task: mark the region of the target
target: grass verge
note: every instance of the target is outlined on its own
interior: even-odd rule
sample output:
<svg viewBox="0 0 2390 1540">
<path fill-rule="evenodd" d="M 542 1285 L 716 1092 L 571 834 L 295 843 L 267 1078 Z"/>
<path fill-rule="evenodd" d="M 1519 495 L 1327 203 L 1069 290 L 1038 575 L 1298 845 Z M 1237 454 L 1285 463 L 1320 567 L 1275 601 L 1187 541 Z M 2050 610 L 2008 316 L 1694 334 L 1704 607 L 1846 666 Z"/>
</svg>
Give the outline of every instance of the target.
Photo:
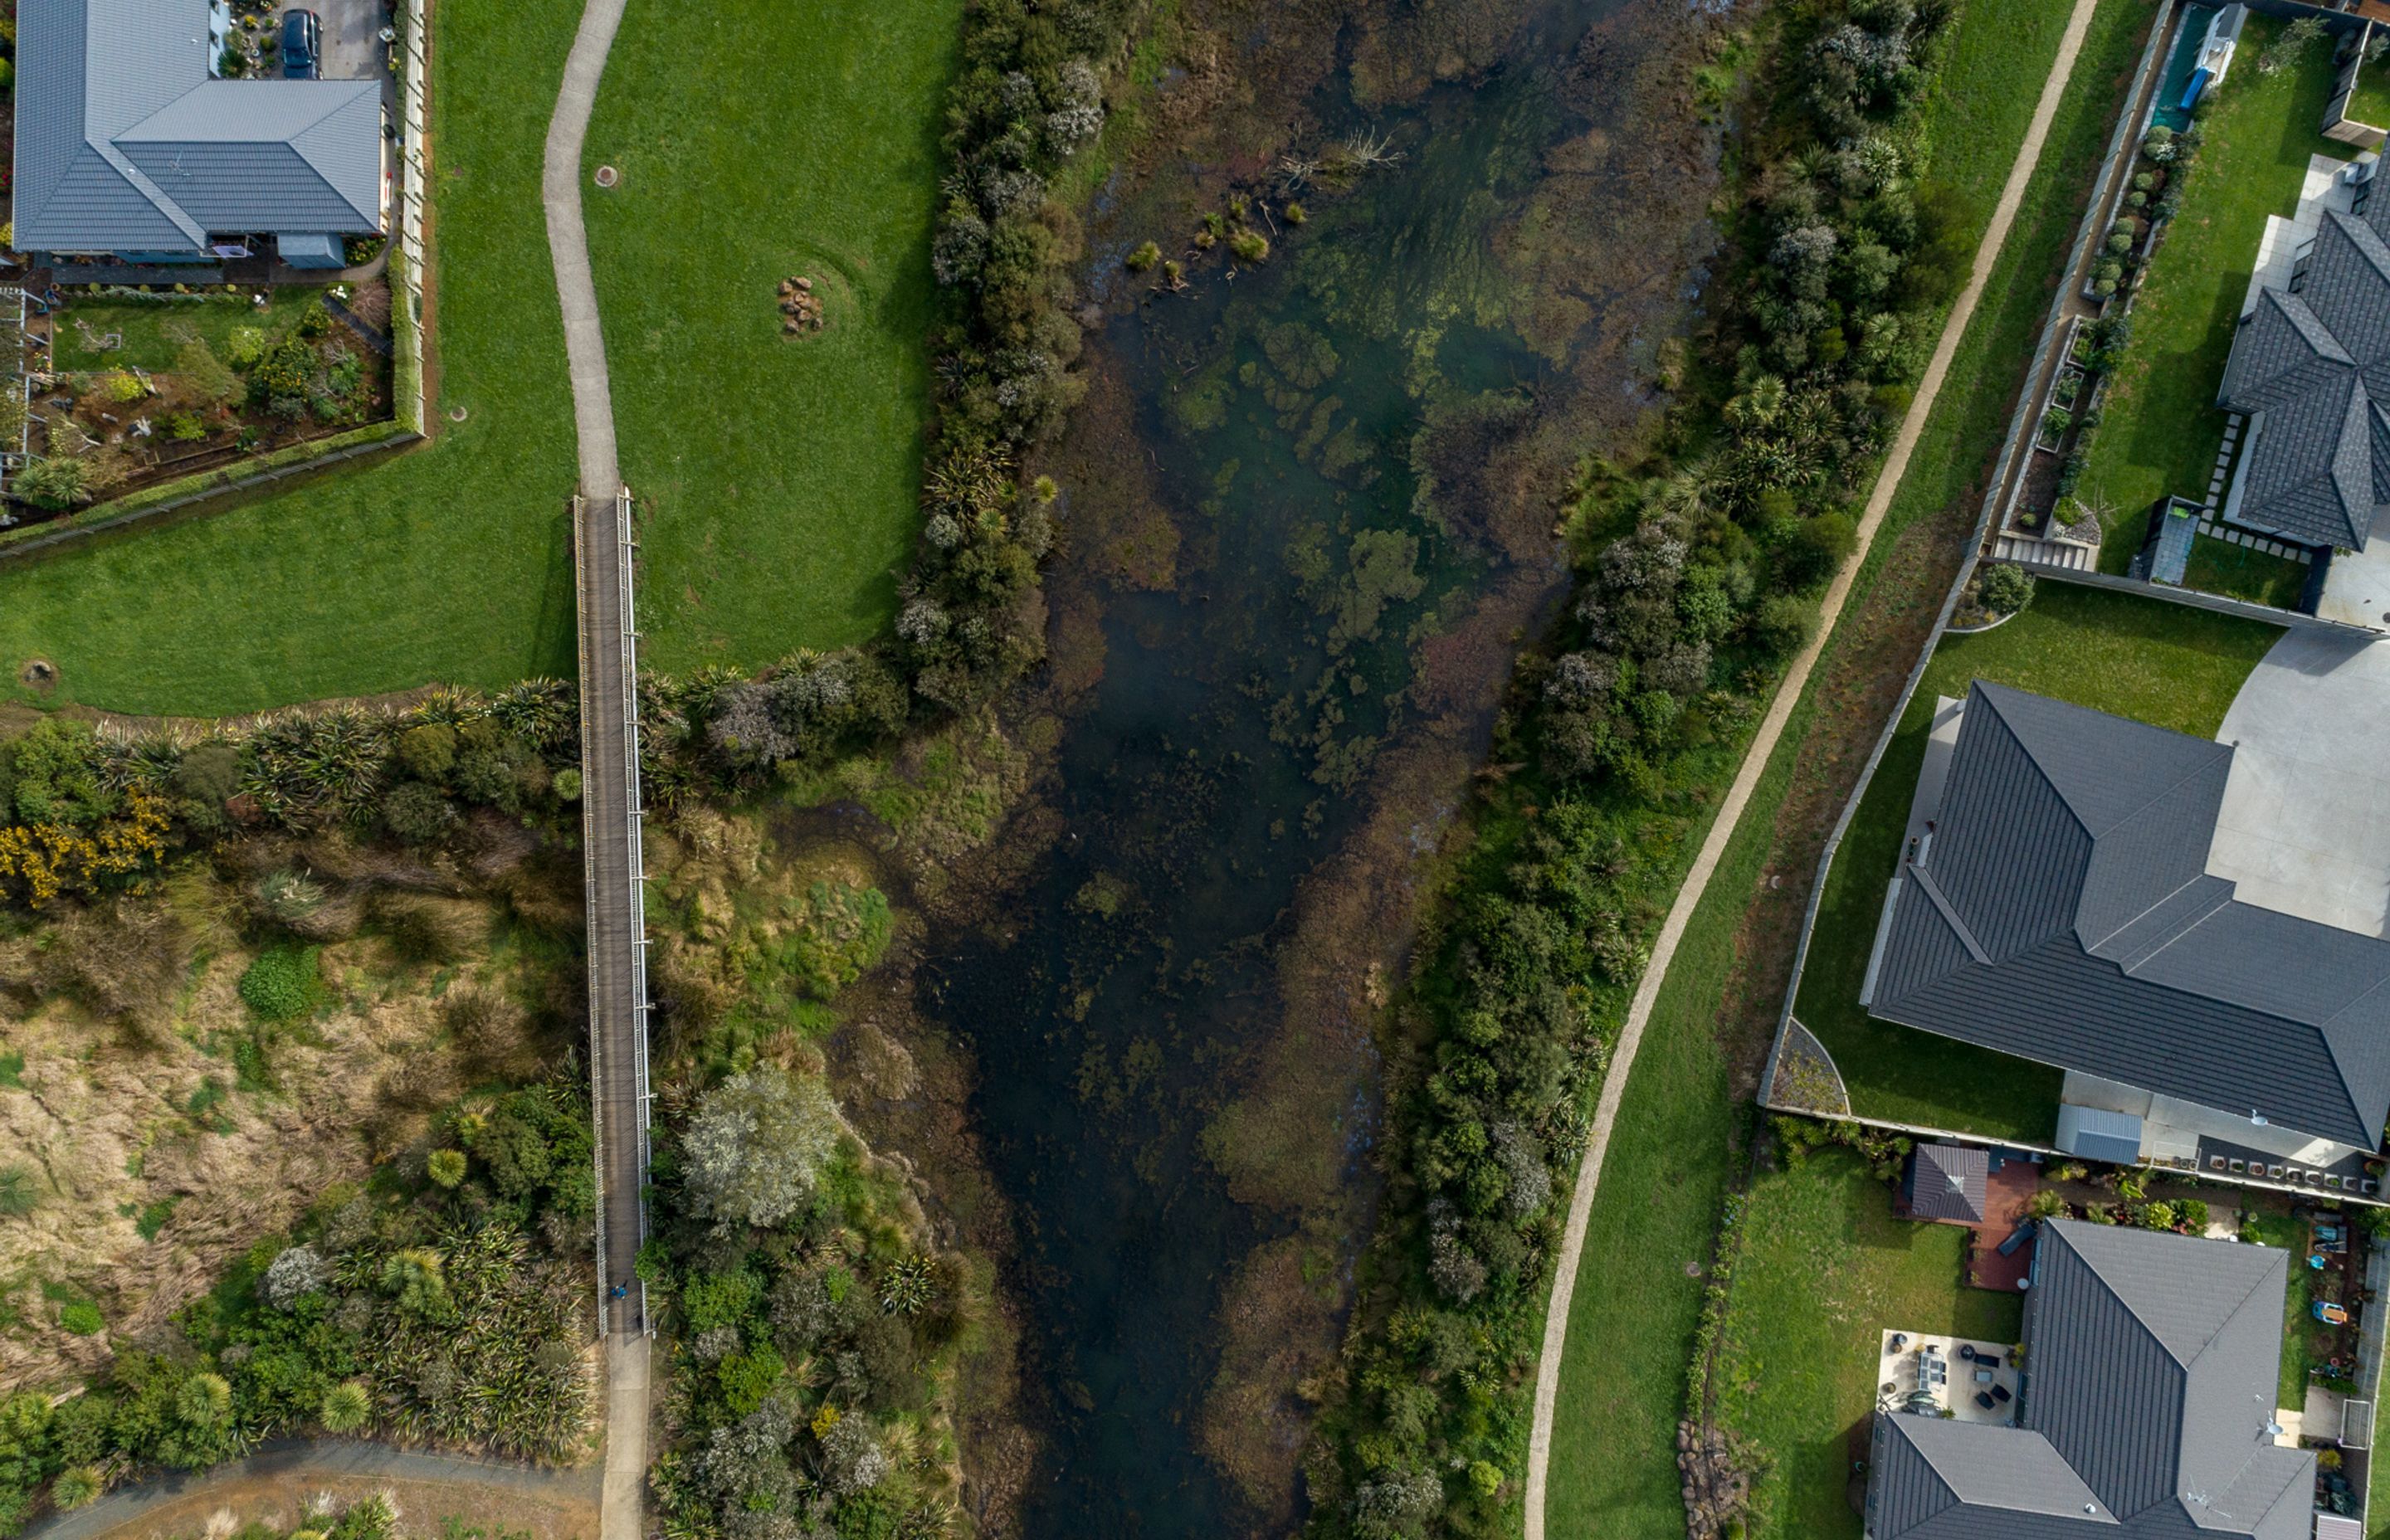
<svg viewBox="0 0 2390 1540">
<path fill-rule="evenodd" d="M 2101 570 L 2121 574 L 2142 540 L 2150 506 L 2170 493 L 2204 502 L 2226 419 L 2214 402 L 2268 216 L 2293 214 L 2310 155 L 2347 159 L 2356 149 L 2324 139 L 2318 131 L 2333 76 L 2327 46 L 2314 45 L 2294 64 L 2264 75 L 2254 65 L 2284 23 L 2253 15 L 2227 81 L 2207 100 L 2199 119 L 2203 143 L 2185 178 L 2178 209 L 2149 267 L 2131 314 L 2134 335 L 2090 439 L 2080 482 L 2085 502 L 2106 511 Z"/>
<path fill-rule="evenodd" d="M 1821 1540 L 1857 1540 L 1863 1526 L 1846 1499 L 1852 1431 L 1870 1423 L 1884 1370 L 1876 1352 L 1879 1332 L 1888 1328 L 2003 1343 L 2020 1340 L 2022 1298 L 1962 1285 L 1969 1232 L 1959 1226 L 1909 1222 L 1892 1213 L 1890 1190 L 1852 1152 L 1835 1148 L 1754 1180 L 1746 1207 L 1742 1245 L 1718 1359 L 1719 1422 L 1774 1457 L 1754 1487 L 1750 1535 Z"/>
<path fill-rule="evenodd" d="M 1824 661 L 1792 715 L 1664 980 L 1623 1104 L 1586 1241 L 1587 1269 L 1574 1294 L 1554 1422 L 1546 1532 L 1671 1540 L 1684 1533 L 1673 1441 L 1703 1283 L 1686 1269 L 1706 1260 L 1730 1170 L 1735 1102 L 1718 1033 L 1719 1010 L 1737 961 L 1737 934 L 1770 861 L 1775 818 L 1792 785 L 1803 739 L 1818 719 L 1818 689 L 1867 606 L 1939 605 L 1941 596 L 1873 592 L 1903 530 L 1975 495 L 1998 443 L 2086 195 L 2155 7 L 2141 0 L 2112 0 L 2101 7 L 2016 221 Z M 2063 25 L 2058 7 L 1977 0 L 1962 17 L 1953 56 L 1963 60 L 1970 46 L 2009 51 L 2002 71 L 1952 83 L 1937 121 L 1966 126 L 1977 156 L 2013 155 Z M 1632 1282 L 1603 1276 L 1613 1261 L 1634 1267 Z M 1935 176 L 1964 165 L 1945 153 Z"/>
<path fill-rule="evenodd" d="M 588 165 L 615 164 L 622 185 L 587 197 L 588 232 L 607 338 L 623 475 L 646 505 L 643 629 L 656 667 L 683 673 L 707 663 L 761 666 L 800 646 L 826 649 L 866 640 L 888 624 L 915 533 L 930 370 L 922 343 L 933 306 L 927 251 L 940 169 L 936 134 L 959 39 L 961 0 L 874 6 L 851 0 L 731 0 L 693 12 L 655 0 L 633 0 L 609 66 L 588 141 Z M 822 332 L 784 337 L 776 286 L 795 275 L 810 276 L 828 313 Z"/>
<path fill-rule="evenodd" d="M 574 645 L 567 500 L 576 474 L 562 337 L 539 198 L 542 143 L 579 7 L 563 0 L 455 0 L 434 20 L 434 327 L 443 406 L 469 409 L 426 448 L 194 520 L 109 538 L 0 573 L 0 677 L 11 690 L 25 661 L 45 657 L 60 670 L 55 699 L 137 713 L 222 715 L 307 699 L 376 693 L 441 680 L 482 687 L 572 671 Z"/>
</svg>

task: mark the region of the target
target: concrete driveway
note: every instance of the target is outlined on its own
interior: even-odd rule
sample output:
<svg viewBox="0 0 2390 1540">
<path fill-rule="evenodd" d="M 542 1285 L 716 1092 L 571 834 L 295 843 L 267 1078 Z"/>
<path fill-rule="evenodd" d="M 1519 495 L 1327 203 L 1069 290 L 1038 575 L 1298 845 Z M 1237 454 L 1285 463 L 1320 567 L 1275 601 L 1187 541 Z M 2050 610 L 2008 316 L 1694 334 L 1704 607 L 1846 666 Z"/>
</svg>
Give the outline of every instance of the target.
<svg viewBox="0 0 2390 1540">
<path fill-rule="evenodd" d="M 2253 905 L 2372 935 L 2390 936 L 2390 644 L 2294 630 L 2277 643 L 2242 685 L 2217 737 L 2236 750 L 2206 869 L 2238 883 L 2237 897 Z"/>
</svg>

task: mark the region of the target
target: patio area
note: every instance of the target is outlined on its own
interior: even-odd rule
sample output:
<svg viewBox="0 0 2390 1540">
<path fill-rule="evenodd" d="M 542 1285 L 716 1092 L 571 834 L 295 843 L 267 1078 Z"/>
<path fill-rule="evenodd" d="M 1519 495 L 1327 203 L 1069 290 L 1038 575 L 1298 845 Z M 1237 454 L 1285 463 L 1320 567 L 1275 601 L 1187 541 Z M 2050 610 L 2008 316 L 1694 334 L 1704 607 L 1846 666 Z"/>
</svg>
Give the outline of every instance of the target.
<svg viewBox="0 0 2390 1540">
<path fill-rule="evenodd" d="M 2041 1168 L 2024 1160 L 1995 1155 L 1986 1183 L 1987 1196 L 1985 1221 L 1975 1228 L 1969 1259 L 1968 1282 L 1975 1287 L 2007 1292 L 2017 1292 L 2030 1269 L 2034 1248 L 2030 1238 L 2002 1252 L 2024 1220 L 2025 1207 L 2040 1182 Z"/>
<path fill-rule="evenodd" d="M 1939 1415 L 1946 1412 L 1956 1420 L 2006 1426 L 2015 1423 L 2020 1371 L 2008 1363 L 2012 1345 L 1889 1328 L 1879 1335 L 1878 1357 L 1883 1370 L 1879 1377 L 1878 1411 Z"/>
</svg>

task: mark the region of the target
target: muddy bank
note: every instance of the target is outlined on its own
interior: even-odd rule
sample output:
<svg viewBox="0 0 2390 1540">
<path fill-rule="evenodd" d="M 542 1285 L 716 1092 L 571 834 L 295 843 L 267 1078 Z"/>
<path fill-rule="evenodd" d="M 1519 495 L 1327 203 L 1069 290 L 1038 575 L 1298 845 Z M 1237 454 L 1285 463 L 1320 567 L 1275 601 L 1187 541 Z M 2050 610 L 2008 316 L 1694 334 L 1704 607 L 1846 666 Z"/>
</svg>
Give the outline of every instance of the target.
<svg viewBox="0 0 2390 1540">
<path fill-rule="evenodd" d="M 1692 10 L 1546 0 L 1455 9 L 1192 4 L 1180 14 L 1141 158 L 1107 188 L 1088 226 L 1099 314 L 1084 408 L 1041 468 L 1058 481 L 1064 545 L 1049 579 L 1051 669 L 1007 720 L 1019 809 L 979 852 L 919 863 L 929 893 L 917 1000 L 975 1071 L 970 1110 L 1021 1241 L 1010 1277 L 1027 1315 L 1022 1352 L 1052 1421 L 1022 1521 L 1025 1534 L 1212 1534 L 1280 1527 L 1297 1514 L 1312 1392 L 1332 1353 L 1370 1219 L 1378 1034 L 1516 649 L 1550 611 L 1563 577 L 1553 523 L 1577 462 L 1648 432 L 1708 250 L 1718 143 L 1699 122 L 1690 83 L 1719 22 Z M 1238 262 L 1199 235 L 1222 210 L 1274 232 L 1267 259 Z M 1123 272 L 1119 257 L 1148 239 L 1186 264 L 1177 292 Z M 1305 168 L 1358 144 L 1368 168 L 1337 178 Z"/>
</svg>

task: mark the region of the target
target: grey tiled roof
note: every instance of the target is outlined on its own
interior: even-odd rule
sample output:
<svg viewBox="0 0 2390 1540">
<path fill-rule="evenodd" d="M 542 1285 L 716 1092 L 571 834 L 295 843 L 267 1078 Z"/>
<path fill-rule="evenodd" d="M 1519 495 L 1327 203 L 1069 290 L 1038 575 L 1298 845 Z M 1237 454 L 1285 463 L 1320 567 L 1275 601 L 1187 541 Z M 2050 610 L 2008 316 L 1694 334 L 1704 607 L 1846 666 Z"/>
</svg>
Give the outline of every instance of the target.
<svg viewBox="0 0 2390 1540">
<path fill-rule="evenodd" d="M 2362 549 L 2378 508 L 2390 496 L 2390 198 L 2373 197 L 2361 216 L 2329 210 L 2322 216 L 2296 282 L 2298 293 L 2265 289 L 2235 336 L 2218 402 L 2232 410 L 2265 416 L 2251 443 L 2235 520 L 2304 543 Z"/>
<path fill-rule="evenodd" d="M 1980 681 L 1972 687 L 1923 862 L 1908 866 L 1888 923 L 1870 1011 L 1881 1018 L 2049 1064 L 2076 1070 L 2371 1149 L 2380 1145 L 2390 1103 L 2390 943 L 2237 902 L 2232 883 L 2204 871 L 2232 755 L 2230 748 Z"/>
<path fill-rule="evenodd" d="M 28 250 L 186 250 L 202 248 L 210 233 L 291 232 L 365 233 L 379 228 L 382 159 L 380 86 L 373 81 L 233 81 L 210 78 L 206 0 L 21 0 L 19 18 L 15 239 Z"/>
<path fill-rule="evenodd" d="M 2016 1428 L 1898 1414 L 1880 1415 L 1874 1435 L 1868 1530 L 1875 1540 L 2042 1540 L 2232 1534 L 2261 1540 L 2296 1540 L 2308 1534 L 2313 1455 L 2270 1442 L 2287 1276 L 2285 1251 L 2061 1220 L 2043 1226 L 2024 1322 L 2025 1368 Z"/>
<path fill-rule="evenodd" d="M 1918 1145 L 1913 1153 L 1909 1175 L 1909 1213 L 1914 1218 L 1981 1221 L 1985 1215 L 1988 1182 L 1988 1154 L 1983 1148 L 1934 1142 Z"/>
</svg>

